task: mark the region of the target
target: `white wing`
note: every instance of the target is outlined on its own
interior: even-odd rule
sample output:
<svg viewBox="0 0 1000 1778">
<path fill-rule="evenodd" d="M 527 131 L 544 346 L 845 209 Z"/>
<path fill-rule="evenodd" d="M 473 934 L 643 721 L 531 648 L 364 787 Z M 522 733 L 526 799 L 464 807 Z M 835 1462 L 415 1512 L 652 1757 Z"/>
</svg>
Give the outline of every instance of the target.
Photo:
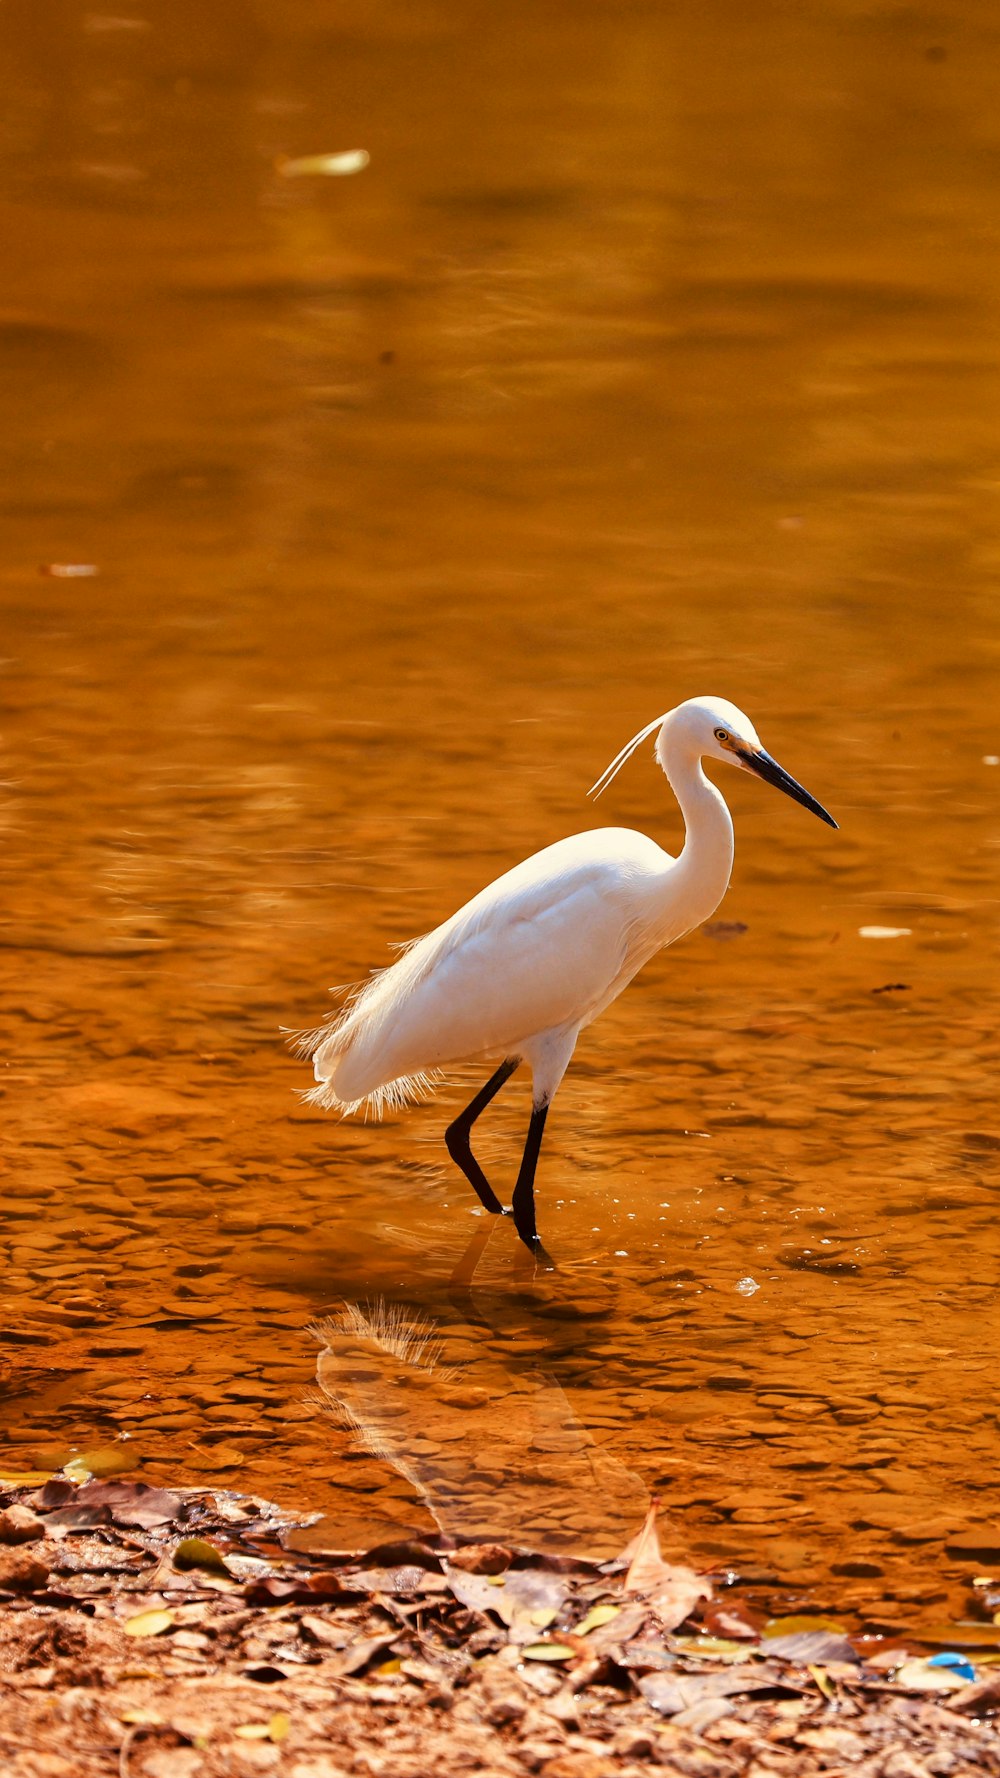
<svg viewBox="0 0 1000 1778">
<path fill-rule="evenodd" d="M 490 885 L 443 925 L 414 944 L 396 963 L 370 981 L 337 1022 L 305 1040 L 319 1084 L 310 1097 L 318 1103 L 352 1108 L 365 1099 L 396 1101 L 422 1093 L 436 1069 L 462 1060 L 516 1054 L 537 1033 L 585 1024 L 605 1005 L 668 935 L 650 940 L 651 897 L 662 905 L 663 879 L 674 861 L 646 836 L 623 829 L 601 829 L 561 841 L 530 858 Z"/>
</svg>

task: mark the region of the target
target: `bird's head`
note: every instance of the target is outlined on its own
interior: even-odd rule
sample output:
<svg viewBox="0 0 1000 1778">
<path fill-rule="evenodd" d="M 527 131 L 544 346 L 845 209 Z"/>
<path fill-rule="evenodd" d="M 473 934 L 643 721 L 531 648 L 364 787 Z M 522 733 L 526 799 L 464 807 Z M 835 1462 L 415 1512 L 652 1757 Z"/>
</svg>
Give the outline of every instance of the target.
<svg viewBox="0 0 1000 1778">
<path fill-rule="evenodd" d="M 649 725 L 628 744 L 594 788 L 595 793 L 603 789 L 642 741 L 657 730 L 656 752 L 659 763 L 670 778 L 670 760 L 712 758 L 742 769 L 778 788 L 835 829 L 838 825 L 819 802 L 766 752 L 750 719 L 728 700 L 714 697 L 691 698 Z"/>
</svg>

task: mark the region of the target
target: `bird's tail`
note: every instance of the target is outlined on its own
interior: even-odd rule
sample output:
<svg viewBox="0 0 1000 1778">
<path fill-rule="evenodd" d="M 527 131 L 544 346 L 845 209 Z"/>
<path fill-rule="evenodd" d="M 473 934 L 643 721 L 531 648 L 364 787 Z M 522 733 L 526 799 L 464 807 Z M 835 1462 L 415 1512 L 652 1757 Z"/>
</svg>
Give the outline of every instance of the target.
<svg viewBox="0 0 1000 1778">
<path fill-rule="evenodd" d="M 386 998 L 385 985 L 390 969 L 347 991 L 347 1003 L 316 1029 L 291 1034 L 290 1042 L 297 1056 L 312 1060 L 316 1085 L 300 1094 L 305 1103 L 339 1111 L 345 1116 L 363 1110 L 366 1118 L 380 1119 L 387 1111 L 398 1110 L 431 1095 L 439 1076 L 432 1072 L 415 1072 L 382 1079 L 370 1053 L 374 1025 L 378 1025 L 379 1001 Z"/>
</svg>

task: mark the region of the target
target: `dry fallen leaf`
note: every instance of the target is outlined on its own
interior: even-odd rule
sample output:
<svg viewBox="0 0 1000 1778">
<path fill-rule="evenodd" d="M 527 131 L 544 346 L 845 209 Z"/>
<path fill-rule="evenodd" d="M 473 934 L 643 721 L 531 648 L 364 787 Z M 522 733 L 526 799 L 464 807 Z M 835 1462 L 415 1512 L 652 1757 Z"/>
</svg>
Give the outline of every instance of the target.
<svg viewBox="0 0 1000 1778">
<path fill-rule="evenodd" d="M 230 1572 L 217 1546 L 208 1540 L 200 1537 L 186 1537 L 179 1542 L 173 1553 L 173 1563 L 179 1570 L 189 1570 L 195 1568 L 229 1578 Z"/>
<path fill-rule="evenodd" d="M 124 1622 L 123 1630 L 126 1635 L 136 1638 L 157 1636 L 173 1626 L 175 1620 L 173 1611 L 163 1609 L 150 1609 L 134 1615 Z"/>
<path fill-rule="evenodd" d="M 711 1597 L 711 1588 L 704 1579 L 688 1567 L 666 1563 L 661 1554 L 656 1524 L 658 1502 L 653 1499 L 640 1533 L 624 1553 L 632 1556 L 624 1583 L 624 1592 L 643 1596 L 664 1628 L 672 1629 L 682 1624 L 699 1600 Z"/>
<path fill-rule="evenodd" d="M 250 1741 L 262 1741 L 267 1740 L 273 1743 L 279 1743 L 286 1738 L 290 1727 L 290 1719 L 286 1713 L 278 1712 L 273 1714 L 267 1723 L 242 1725 L 234 1730 L 235 1737 Z"/>
<path fill-rule="evenodd" d="M 587 1613 L 585 1617 L 576 1627 L 575 1634 L 584 1636 L 601 1627 L 612 1622 L 621 1615 L 621 1606 L 609 1604 L 595 1604 Z"/>
</svg>

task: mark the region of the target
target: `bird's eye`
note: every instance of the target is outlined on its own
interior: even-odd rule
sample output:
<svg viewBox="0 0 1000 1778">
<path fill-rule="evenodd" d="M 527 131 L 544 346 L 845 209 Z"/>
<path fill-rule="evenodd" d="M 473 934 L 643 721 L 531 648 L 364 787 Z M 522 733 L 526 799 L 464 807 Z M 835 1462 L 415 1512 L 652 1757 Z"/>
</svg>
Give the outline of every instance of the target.
<svg viewBox="0 0 1000 1778">
<path fill-rule="evenodd" d="M 728 742 L 730 738 L 728 731 L 724 728 L 720 727 L 714 730 L 715 738 L 722 742 Z"/>
</svg>

